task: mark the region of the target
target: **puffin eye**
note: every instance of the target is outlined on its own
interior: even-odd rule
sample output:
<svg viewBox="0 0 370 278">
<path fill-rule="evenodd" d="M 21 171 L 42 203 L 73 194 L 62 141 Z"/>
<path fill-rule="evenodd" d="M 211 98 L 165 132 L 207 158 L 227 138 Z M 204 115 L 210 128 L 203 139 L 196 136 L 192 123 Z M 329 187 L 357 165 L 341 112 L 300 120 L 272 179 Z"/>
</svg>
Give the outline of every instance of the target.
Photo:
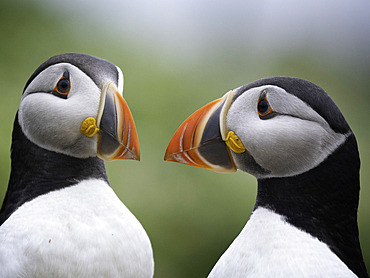
<svg viewBox="0 0 370 278">
<path fill-rule="evenodd" d="M 69 85 L 70 85 L 68 80 L 66 79 L 62 79 L 58 82 L 57 86 L 57 90 L 61 93 L 62 93 L 66 94 L 69 90 Z"/>
<path fill-rule="evenodd" d="M 264 100 L 260 100 L 258 104 L 258 110 L 259 114 L 263 114 L 262 115 L 266 113 L 267 111 L 268 113 L 269 108 L 269 104 L 267 100 L 263 99 Z"/>
<path fill-rule="evenodd" d="M 60 80 L 59 80 L 52 93 L 53 95 L 66 99 L 69 93 L 71 85 L 70 87 L 70 84 L 69 75 L 68 71 L 65 71 L 63 75 Z"/>
<path fill-rule="evenodd" d="M 257 106 L 258 115 L 261 117 L 264 117 L 274 112 L 271 107 L 267 99 L 266 94 L 266 90 L 264 90 L 261 95 L 259 100 Z"/>
</svg>

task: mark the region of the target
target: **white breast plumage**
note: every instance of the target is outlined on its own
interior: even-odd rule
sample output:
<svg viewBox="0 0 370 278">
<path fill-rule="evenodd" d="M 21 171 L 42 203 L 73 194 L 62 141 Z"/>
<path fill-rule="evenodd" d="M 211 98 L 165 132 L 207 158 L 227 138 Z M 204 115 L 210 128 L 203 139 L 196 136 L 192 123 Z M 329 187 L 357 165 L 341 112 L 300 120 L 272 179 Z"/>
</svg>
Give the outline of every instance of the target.
<svg viewBox="0 0 370 278">
<path fill-rule="evenodd" d="M 73 186 L 49 193 L 38 197 L 20 207 L 0 228 L 0 277 L 152 277 L 154 270 L 153 254 L 149 238 L 140 223 L 118 198 L 106 182 L 94 179 L 83 181 Z"/>
<path fill-rule="evenodd" d="M 357 277 L 329 248 L 326 244 L 286 222 L 283 217 L 265 208 L 260 207 L 254 211 L 249 220 L 242 231 L 219 260 L 209 275 L 209 278 L 220 278 L 227 277 L 231 278 L 252 277 L 348 277 Z"/>
</svg>

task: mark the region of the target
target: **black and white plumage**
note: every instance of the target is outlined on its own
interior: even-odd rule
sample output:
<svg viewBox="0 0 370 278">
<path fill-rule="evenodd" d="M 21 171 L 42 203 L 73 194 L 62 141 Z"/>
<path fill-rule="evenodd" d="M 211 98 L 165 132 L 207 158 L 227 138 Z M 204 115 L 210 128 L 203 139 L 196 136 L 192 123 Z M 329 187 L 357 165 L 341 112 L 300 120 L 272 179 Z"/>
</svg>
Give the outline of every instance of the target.
<svg viewBox="0 0 370 278">
<path fill-rule="evenodd" d="M 124 159 L 139 159 L 139 147 L 135 125 L 130 111 L 122 96 L 123 84 L 123 76 L 120 69 L 106 60 L 84 54 L 70 53 L 52 57 L 41 65 L 32 75 L 26 84 L 14 124 L 11 159 L 11 173 L 7 192 L 0 213 L 0 277 L 152 277 L 154 270 L 153 252 L 150 241 L 141 224 L 119 199 L 109 185 L 103 160 Z"/>
<path fill-rule="evenodd" d="M 255 176 L 259 182 L 255 207 L 249 220 L 239 235 L 221 257 L 208 276 L 211 277 L 368 277 L 358 238 L 357 213 L 360 186 L 359 177 L 360 161 L 355 137 L 340 111 L 332 100 L 322 89 L 310 82 L 301 79 L 288 77 L 272 77 L 258 80 L 230 91 L 222 98 L 212 102 L 197 111 L 180 126 L 170 142 L 164 159 L 221 172 L 232 172 L 240 169 Z"/>
</svg>

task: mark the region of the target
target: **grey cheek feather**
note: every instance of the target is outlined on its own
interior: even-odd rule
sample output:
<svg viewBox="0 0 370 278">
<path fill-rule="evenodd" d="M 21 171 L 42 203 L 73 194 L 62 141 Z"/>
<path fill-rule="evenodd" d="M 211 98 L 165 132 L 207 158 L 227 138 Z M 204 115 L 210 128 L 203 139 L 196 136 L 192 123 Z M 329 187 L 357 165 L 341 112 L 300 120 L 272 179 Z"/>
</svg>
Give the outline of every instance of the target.
<svg viewBox="0 0 370 278">
<path fill-rule="evenodd" d="M 97 140 L 96 136 L 90 138 L 84 135 L 80 131 L 81 122 L 88 117 L 96 117 L 100 100 L 100 90 L 92 80 L 83 72 L 76 67 L 67 63 L 63 64 L 57 64 L 49 67 L 36 76 L 26 89 L 22 98 L 19 109 L 19 123 L 24 133 L 28 139 L 40 147 L 72 156 L 83 158 L 96 156 L 97 150 Z M 71 78 L 71 90 L 67 99 L 62 99 L 52 95 L 51 92 L 67 67 Z M 56 80 L 52 83 L 50 80 Z"/>
<path fill-rule="evenodd" d="M 261 177 L 268 175 L 272 172 L 266 169 L 265 169 L 258 164 L 248 151 L 249 150 L 245 150 L 247 151 L 241 154 L 232 153 L 233 158 L 235 163 L 237 166 L 237 168 L 254 176 L 258 178 Z"/>
<path fill-rule="evenodd" d="M 33 79 L 33 80 L 27 87 L 24 92 L 22 99 L 31 93 L 39 93 L 37 92 L 51 93 L 58 81 L 62 75 L 61 68 L 60 70 L 59 65 L 57 66 L 53 66 L 43 71 L 37 76 Z"/>
</svg>

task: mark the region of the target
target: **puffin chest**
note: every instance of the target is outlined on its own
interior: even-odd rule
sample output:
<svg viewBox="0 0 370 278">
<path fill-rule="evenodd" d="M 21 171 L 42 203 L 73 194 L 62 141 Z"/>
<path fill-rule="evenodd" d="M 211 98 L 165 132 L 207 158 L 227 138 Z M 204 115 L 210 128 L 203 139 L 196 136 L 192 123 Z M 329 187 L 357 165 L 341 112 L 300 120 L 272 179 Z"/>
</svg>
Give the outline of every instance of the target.
<svg viewBox="0 0 370 278">
<path fill-rule="evenodd" d="M 135 277 L 139 273 L 139 277 L 149 276 L 153 268 L 153 256 L 149 239 L 140 223 L 118 198 L 110 187 L 102 180 L 85 180 L 76 185 L 46 194 L 38 197 L 20 207 L 1 227 L 4 232 L 0 233 L 0 266 L 2 260 L 13 260 L 15 268 L 21 273 L 26 273 L 31 277 Z M 2 254 L 7 254 L 7 258 L 1 258 Z"/>
<path fill-rule="evenodd" d="M 286 222 L 283 217 L 263 207 L 259 207 L 254 211 L 246 225 L 238 236 L 222 256 L 210 273 L 209 277 L 357 277 L 348 268 L 330 249 L 327 245 L 316 238 Z"/>
</svg>

